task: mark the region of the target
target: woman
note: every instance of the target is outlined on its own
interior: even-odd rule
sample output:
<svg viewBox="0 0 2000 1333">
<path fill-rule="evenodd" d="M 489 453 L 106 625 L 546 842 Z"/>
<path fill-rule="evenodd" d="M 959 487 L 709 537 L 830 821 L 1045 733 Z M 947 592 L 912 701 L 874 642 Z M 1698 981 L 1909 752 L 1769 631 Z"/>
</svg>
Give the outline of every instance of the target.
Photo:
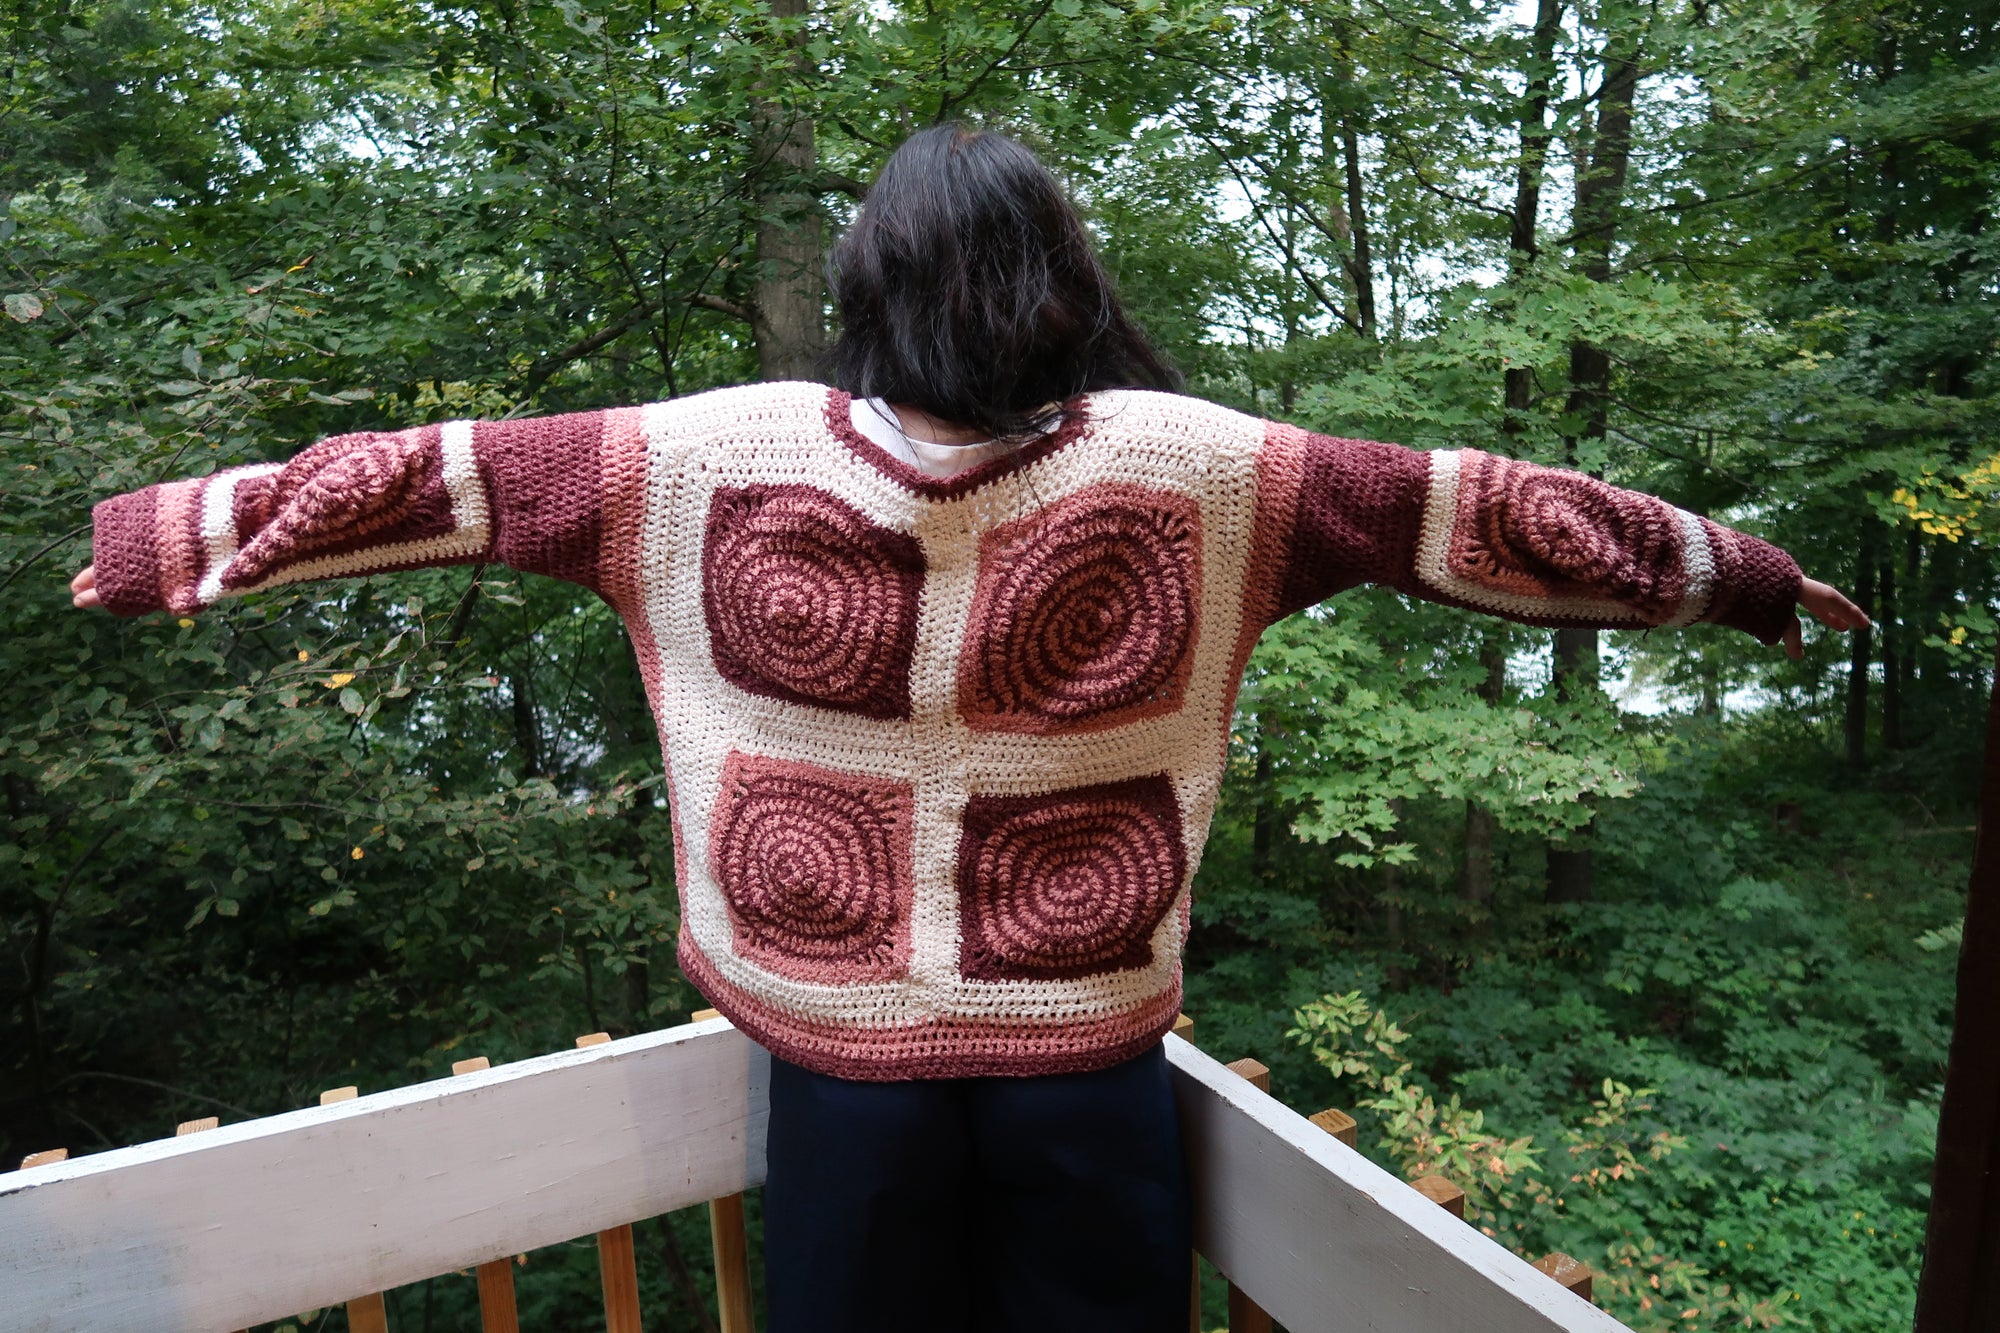
<svg viewBox="0 0 2000 1333">
<path fill-rule="evenodd" d="M 772 1329 L 1184 1329 L 1190 1210 L 1161 1039 L 1177 1013 L 1189 887 L 1217 794 L 1234 696 L 1247 653 L 1268 623 L 1362 581 L 1543 626 L 1644 627 L 1718 621 L 1799 652 L 1796 600 L 1837 630 L 1866 623 L 1853 605 L 1764 542 L 1592 479 L 1470 451 L 1430 453 L 1316 435 L 1175 395 L 1174 378 L 1122 311 L 1073 208 L 1033 154 L 1003 136 L 948 126 L 919 133 L 893 155 L 831 261 L 843 328 L 832 358 L 837 384 L 756 384 L 633 409 L 335 437 L 279 463 L 147 488 L 97 506 L 94 562 L 75 581 L 77 605 L 186 614 L 225 597 L 293 581 L 494 558 L 595 589 L 626 619 L 659 724 L 676 826 L 682 968 L 713 1004 L 773 1053 L 765 1234 Z"/>
</svg>

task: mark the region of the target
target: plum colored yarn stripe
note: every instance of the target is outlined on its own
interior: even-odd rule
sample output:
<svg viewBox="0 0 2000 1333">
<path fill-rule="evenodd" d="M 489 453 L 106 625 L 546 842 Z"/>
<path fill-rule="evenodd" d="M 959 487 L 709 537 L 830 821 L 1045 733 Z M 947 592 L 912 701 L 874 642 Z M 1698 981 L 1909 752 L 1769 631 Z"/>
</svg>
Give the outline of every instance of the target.
<svg viewBox="0 0 2000 1333">
<path fill-rule="evenodd" d="M 1133 390 L 1068 403 L 1061 428 L 1024 448 L 939 479 L 893 457 L 854 428 L 848 396 L 817 384 L 756 385 L 616 411 L 337 436 L 278 463 L 151 487 L 96 506 L 95 558 L 104 605 L 123 615 L 194 609 L 274 585 L 490 559 L 592 588 L 626 620 L 662 739 L 673 818 L 683 969 L 715 1006 L 785 1059 L 829 1075 L 879 1079 L 1083 1071 L 1118 1063 L 1155 1041 L 1177 1013 L 1192 880 L 1217 798 L 1239 677 L 1260 631 L 1284 615 L 1363 582 L 1540 626 L 1654 627 L 1712 620 L 1775 643 L 1791 618 L 1800 572 L 1784 551 L 1657 500 L 1579 475 L 1469 450 L 1429 453 L 1314 434 L 1187 398 Z"/>
</svg>

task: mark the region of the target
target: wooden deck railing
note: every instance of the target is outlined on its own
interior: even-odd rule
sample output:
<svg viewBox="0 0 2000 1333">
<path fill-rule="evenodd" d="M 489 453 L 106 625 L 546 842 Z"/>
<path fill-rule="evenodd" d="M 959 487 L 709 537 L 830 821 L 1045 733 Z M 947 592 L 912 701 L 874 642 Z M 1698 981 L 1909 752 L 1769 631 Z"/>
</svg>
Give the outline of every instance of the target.
<svg viewBox="0 0 2000 1333">
<path fill-rule="evenodd" d="M 680 1027 L 618 1041 L 585 1037 L 576 1049 L 494 1068 L 464 1061 L 451 1078 L 362 1097 L 342 1088 L 311 1109 L 226 1126 L 194 1121 L 173 1138 L 0 1175 L 0 1330 L 234 1330 L 347 1301 L 352 1329 L 384 1329 L 380 1291 L 444 1273 L 477 1267 L 487 1329 L 513 1329 L 511 1257 L 531 1249 L 597 1235 L 610 1333 L 638 1333 L 630 1223 L 708 1200 L 715 1227 L 722 1333 L 751 1333 L 740 1195 L 761 1182 L 769 1057 L 719 1017 Z M 1404 1184 L 1351 1149 L 1352 1122 L 1336 1111 L 1303 1118 L 1235 1071 L 1175 1035 L 1166 1039 L 1195 1185 L 1197 1250 L 1229 1279 L 1234 1332 L 1378 1329 L 1407 1333 L 1617 1333 L 1623 1326 L 1571 1291 L 1579 1272 L 1559 1255 L 1531 1266 L 1438 1206 L 1439 1186 Z"/>
</svg>

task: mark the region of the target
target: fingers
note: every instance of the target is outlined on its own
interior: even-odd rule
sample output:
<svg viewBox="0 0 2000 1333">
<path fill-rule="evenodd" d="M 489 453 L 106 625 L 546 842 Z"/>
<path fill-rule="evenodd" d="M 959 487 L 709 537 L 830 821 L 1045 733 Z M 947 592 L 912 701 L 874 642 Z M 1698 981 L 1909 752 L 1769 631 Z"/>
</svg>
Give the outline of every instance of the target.
<svg viewBox="0 0 2000 1333">
<path fill-rule="evenodd" d="M 1844 595 L 1835 590 L 1834 595 L 1840 616 L 1848 622 L 1843 628 L 1852 628 L 1871 626 L 1873 621 L 1866 613 Z"/>
<path fill-rule="evenodd" d="M 1810 579 L 1802 579 L 1798 600 L 1815 618 L 1836 631 L 1844 632 L 1871 625 L 1872 621 L 1862 609 L 1838 590 L 1829 585 Z"/>
<path fill-rule="evenodd" d="M 73 606 L 80 609 L 91 609 L 102 606 L 101 596 L 96 589 L 94 564 L 85 566 L 70 582 Z"/>
</svg>

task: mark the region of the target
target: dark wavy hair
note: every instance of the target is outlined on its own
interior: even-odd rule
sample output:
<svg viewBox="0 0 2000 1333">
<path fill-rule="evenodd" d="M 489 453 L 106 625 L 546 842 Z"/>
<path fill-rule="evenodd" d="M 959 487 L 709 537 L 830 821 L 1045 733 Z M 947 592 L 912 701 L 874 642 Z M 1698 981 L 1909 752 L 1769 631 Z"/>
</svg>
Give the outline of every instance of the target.
<svg viewBox="0 0 2000 1333">
<path fill-rule="evenodd" d="M 829 283 L 840 310 L 841 332 L 828 357 L 832 383 L 858 396 L 885 398 L 1002 439 L 1025 439 L 1055 426 L 1062 402 L 1084 392 L 1121 386 L 1179 390 L 1179 378 L 1125 313 L 1079 216 L 1061 186 L 1033 152 L 1006 135 L 953 123 L 921 131 L 896 148 L 868 192 L 858 215 L 829 256 Z"/>
</svg>

